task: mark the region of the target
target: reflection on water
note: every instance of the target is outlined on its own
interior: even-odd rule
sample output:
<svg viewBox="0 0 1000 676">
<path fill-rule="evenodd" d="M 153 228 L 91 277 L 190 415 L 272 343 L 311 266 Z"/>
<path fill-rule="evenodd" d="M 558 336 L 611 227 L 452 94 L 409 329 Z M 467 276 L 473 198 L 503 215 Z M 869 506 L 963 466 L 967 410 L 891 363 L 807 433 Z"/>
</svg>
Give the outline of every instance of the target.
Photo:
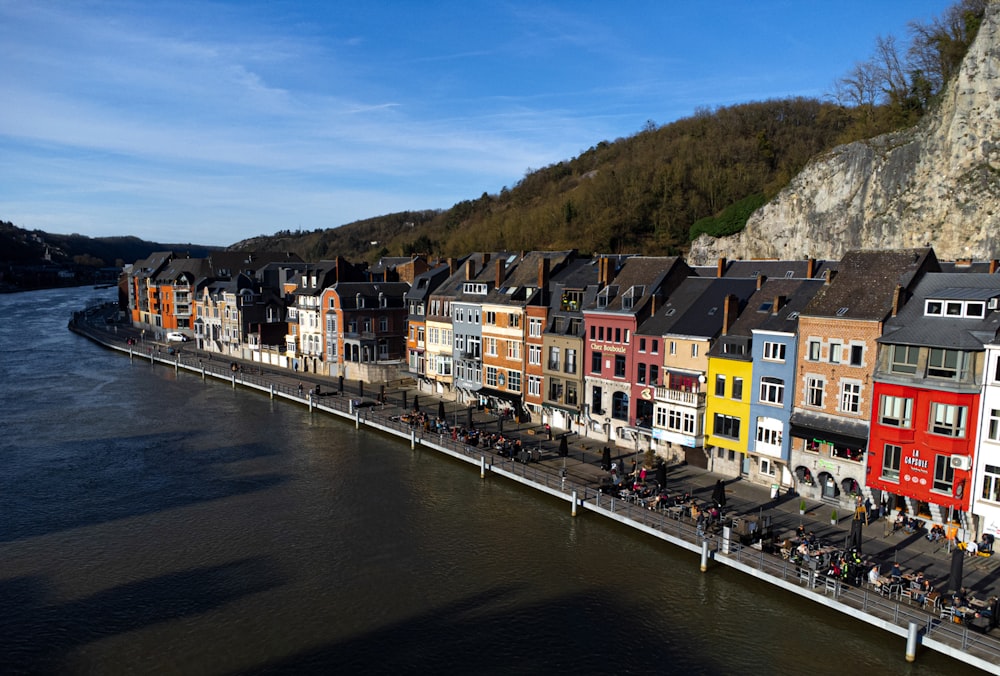
<svg viewBox="0 0 1000 676">
<path fill-rule="evenodd" d="M 0 654 L 15 671 L 74 673 L 398 672 L 489 673 L 780 673 L 841 674 L 862 669 L 915 674 L 960 673 L 962 666 L 935 654 L 923 654 L 914 666 L 903 662 L 904 642 L 723 568 L 698 572 L 699 558 L 585 513 L 573 519 L 566 505 L 501 480 L 480 480 L 478 470 L 295 406 L 111 353 L 65 331 L 65 321 L 92 293 L 61 289 L 0 298 L 0 405 L 4 411 L 0 455 L 0 600 Z"/>
</svg>

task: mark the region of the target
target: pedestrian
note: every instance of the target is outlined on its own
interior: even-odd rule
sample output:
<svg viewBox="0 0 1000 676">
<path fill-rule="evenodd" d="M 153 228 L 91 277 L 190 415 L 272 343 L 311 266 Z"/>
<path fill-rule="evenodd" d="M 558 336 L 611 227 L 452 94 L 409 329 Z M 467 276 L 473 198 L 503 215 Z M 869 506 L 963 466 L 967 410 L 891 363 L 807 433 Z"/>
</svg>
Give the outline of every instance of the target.
<svg viewBox="0 0 1000 676">
<path fill-rule="evenodd" d="M 704 534 L 705 518 L 704 512 L 700 511 L 699 510 L 696 522 L 696 533 L 698 538 L 704 538 Z"/>
<path fill-rule="evenodd" d="M 303 391 L 303 383 L 299 382 L 297 387 L 298 391 L 298 394 L 301 398 Z"/>
<path fill-rule="evenodd" d="M 551 428 L 549 424 L 546 424 L 545 427 L 547 435 L 548 440 L 552 441 L 552 433 Z"/>
</svg>

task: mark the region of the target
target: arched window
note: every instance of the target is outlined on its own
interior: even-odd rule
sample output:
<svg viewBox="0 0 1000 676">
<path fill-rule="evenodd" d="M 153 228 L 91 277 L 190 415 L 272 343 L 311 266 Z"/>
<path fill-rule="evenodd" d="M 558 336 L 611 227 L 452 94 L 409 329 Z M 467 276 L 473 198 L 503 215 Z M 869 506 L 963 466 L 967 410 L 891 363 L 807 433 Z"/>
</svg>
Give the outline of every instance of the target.
<svg viewBox="0 0 1000 676">
<path fill-rule="evenodd" d="M 628 421 L 629 417 L 629 396 L 627 393 L 619 391 L 614 393 L 612 399 L 612 417 L 616 419 Z"/>
</svg>

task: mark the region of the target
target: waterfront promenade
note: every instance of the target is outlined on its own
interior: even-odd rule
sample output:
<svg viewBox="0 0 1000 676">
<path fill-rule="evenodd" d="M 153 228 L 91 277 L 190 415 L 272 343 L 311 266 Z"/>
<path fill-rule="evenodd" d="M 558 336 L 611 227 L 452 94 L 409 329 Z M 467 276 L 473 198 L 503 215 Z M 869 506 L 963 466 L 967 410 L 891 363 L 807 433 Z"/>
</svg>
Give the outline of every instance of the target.
<svg viewBox="0 0 1000 676">
<path fill-rule="evenodd" d="M 726 565 L 848 614 L 904 637 L 911 621 L 917 624 L 923 645 L 994 673 L 1000 673 L 1000 640 L 940 620 L 939 616 L 898 599 L 887 599 L 867 589 L 834 585 L 829 589 L 823 576 L 801 576 L 801 567 L 734 541 L 724 550 L 721 536 L 702 542 L 689 519 L 677 519 L 601 493 L 596 489 L 606 474 L 600 467 L 602 442 L 570 435 L 567 458 L 558 456 L 560 429 L 550 441 L 540 425 L 519 425 L 510 420 L 503 423 L 503 434 L 520 438 L 525 447 L 538 451 L 539 461 L 523 465 L 484 449 L 453 442 L 448 435 L 432 434 L 397 420 L 412 411 L 413 395 L 418 394 L 420 409 L 434 417 L 439 409 L 439 399 L 409 387 L 387 388 L 385 405 L 352 410 L 350 399 L 358 399 L 357 383 L 344 383 L 344 392 L 337 395 L 337 380 L 271 368 L 197 351 L 189 345 L 143 342 L 140 332 L 127 326 L 106 324 L 100 311 L 77 315 L 73 328 L 102 344 L 130 355 L 135 362 L 171 367 L 204 378 L 214 378 L 241 387 L 247 387 L 383 431 L 481 467 L 481 473 L 506 477 L 567 501 L 569 509 L 594 512 L 692 551 L 692 566 L 699 565 L 698 554 L 707 555 L 709 571 L 717 565 Z M 718 476 L 686 465 L 668 468 L 667 489 L 708 500 L 717 479 L 726 480 L 727 516 L 769 516 L 779 539 L 801 525 L 832 545 L 844 542 L 851 522 L 843 520 L 834 527 L 829 521 L 830 506 L 810 503 L 805 515 L 800 515 L 797 497 L 773 504 L 766 488 Z M 931 543 L 921 536 L 887 533 L 882 521 L 876 521 L 864 529 L 862 551 L 886 568 L 895 560 L 906 570 L 923 572 L 939 589 L 947 581 L 951 559 L 946 543 Z M 964 585 L 981 598 L 996 594 L 996 572 L 1000 557 L 966 559 Z M 495 432 L 502 424 L 496 417 L 476 410 L 473 421 L 478 429 Z M 445 401 L 445 417 L 464 426 L 467 414 L 466 406 Z M 630 468 L 634 453 L 620 449 L 612 459 Z M 372 399 L 380 390 L 365 385 L 365 399 Z M 127 338 L 139 338 L 137 345 L 126 345 Z"/>
</svg>

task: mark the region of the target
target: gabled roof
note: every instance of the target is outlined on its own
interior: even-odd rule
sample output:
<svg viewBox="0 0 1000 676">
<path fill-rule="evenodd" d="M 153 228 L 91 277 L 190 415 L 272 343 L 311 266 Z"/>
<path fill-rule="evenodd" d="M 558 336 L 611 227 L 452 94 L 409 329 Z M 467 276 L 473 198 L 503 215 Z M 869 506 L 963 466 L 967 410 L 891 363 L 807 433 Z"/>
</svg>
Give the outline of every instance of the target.
<svg viewBox="0 0 1000 676">
<path fill-rule="evenodd" d="M 748 301 L 744 314 L 763 315 L 750 322 L 750 331 L 760 330 L 794 334 L 797 328 L 798 318 L 803 310 L 823 287 L 824 281 L 820 279 L 768 279 L 762 286 Z M 743 318 L 742 314 L 733 327 L 737 333 L 743 330 L 739 325 Z"/>
<path fill-rule="evenodd" d="M 624 263 L 611 282 L 599 292 L 596 300 L 584 308 L 584 312 L 618 313 L 633 315 L 640 314 L 653 296 L 662 293 L 662 287 L 670 275 L 688 276 L 691 270 L 680 257 L 657 257 L 636 256 L 625 259 Z"/>
<path fill-rule="evenodd" d="M 964 273 L 927 273 L 913 291 L 913 295 L 896 315 L 887 320 L 879 343 L 949 348 L 970 351 L 978 351 L 995 339 L 1000 328 L 1000 310 L 989 310 L 988 300 L 996 298 L 1000 308 L 1000 274 L 972 274 Z M 984 307 L 985 315 L 980 317 L 926 314 L 927 300 L 959 301 L 958 306 L 964 307 L 963 301 L 971 301 Z"/>
<path fill-rule="evenodd" d="M 564 263 L 574 255 L 574 251 L 534 251 L 518 256 L 511 256 L 494 265 L 500 264 L 504 265 L 500 286 L 496 285 L 496 268 L 494 268 L 495 275 L 494 286 L 488 293 L 483 302 L 508 304 L 527 302 L 540 288 L 540 266 L 544 260 L 548 261 L 549 273 L 560 268 Z"/>
<path fill-rule="evenodd" d="M 404 282 L 339 282 L 328 288 L 340 297 L 340 307 L 345 310 L 362 308 L 369 309 L 376 309 L 382 306 L 379 299 L 384 299 L 388 309 L 399 309 L 404 307 L 403 299 L 409 288 L 409 284 Z M 363 306 L 359 304 L 359 299 L 364 301 Z"/>
<path fill-rule="evenodd" d="M 932 248 L 906 249 L 861 251 L 857 250 L 848 252 L 839 263 L 836 275 L 828 285 L 824 286 L 802 312 L 803 316 L 818 317 L 838 317 L 861 320 L 882 321 L 891 314 L 897 285 L 907 294 L 925 272 L 935 272 L 940 270 Z"/>
<path fill-rule="evenodd" d="M 449 268 L 448 264 L 442 264 L 416 276 L 412 285 L 406 294 L 407 300 L 426 300 L 449 276 Z"/>
<path fill-rule="evenodd" d="M 722 328 L 725 298 L 733 294 L 742 304 L 756 289 L 756 279 L 689 277 L 683 281 L 675 291 L 668 295 L 654 315 L 641 324 L 636 333 L 644 335 L 662 336 L 673 335 L 702 338 L 711 338 L 718 335 Z"/>
<path fill-rule="evenodd" d="M 186 278 L 192 285 L 211 275 L 210 268 L 207 258 L 173 258 L 156 273 L 154 281 L 158 284 L 170 284 L 179 279 Z"/>
</svg>

